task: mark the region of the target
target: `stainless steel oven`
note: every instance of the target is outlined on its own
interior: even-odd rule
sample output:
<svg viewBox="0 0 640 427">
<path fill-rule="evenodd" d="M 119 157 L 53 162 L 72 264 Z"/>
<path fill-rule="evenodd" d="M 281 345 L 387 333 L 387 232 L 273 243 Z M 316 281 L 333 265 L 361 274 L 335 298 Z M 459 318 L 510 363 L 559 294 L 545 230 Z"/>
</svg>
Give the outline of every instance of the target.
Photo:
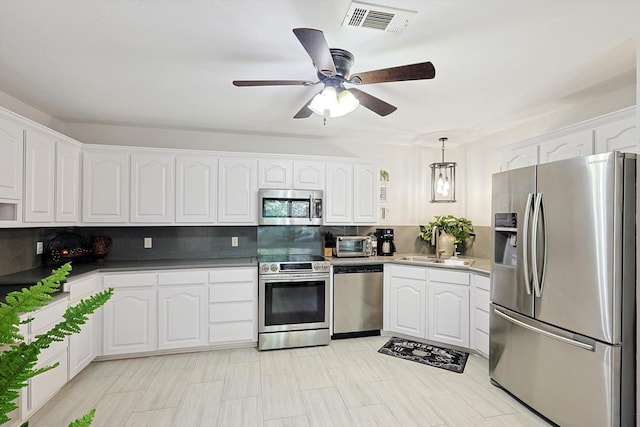
<svg viewBox="0 0 640 427">
<path fill-rule="evenodd" d="M 258 334 L 258 350 L 264 350 L 321 345 L 327 345 L 330 339 L 329 328 L 330 296 L 330 263 L 321 257 L 289 255 L 285 258 L 279 257 L 259 258 L 259 311 Z"/>
</svg>

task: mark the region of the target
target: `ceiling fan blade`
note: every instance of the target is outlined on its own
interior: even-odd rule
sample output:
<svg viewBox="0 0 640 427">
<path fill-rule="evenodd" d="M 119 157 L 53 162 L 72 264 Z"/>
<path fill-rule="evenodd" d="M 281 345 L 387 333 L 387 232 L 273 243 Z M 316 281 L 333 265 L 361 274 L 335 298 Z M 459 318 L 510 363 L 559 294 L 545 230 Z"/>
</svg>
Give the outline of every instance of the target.
<svg viewBox="0 0 640 427">
<path fill-rule="evenodd" d="M 356 84 L 366 84 L 413 80 L 432 79 L 435 77 L 435 68 L 431 62 L 420 63 L 407 65 L 376 70 L 353 74 L 350 78 L 350 82 Z"/>
<path fill-rule="evenodd" d="M 304 28 L 296 28 L 292 30 L 311 58 L 315 67 L 320 74 L 327 76 L 335 76 L 337 72 L 335 66 L 329 47 L 322 31 L 314 29 Z"/>
<path fill-rule="evenodd" d="M 347 89 L 356 97 L 362 106 L 376 113 L 381 116 L 385 116 L 397 110 L 398 108 L 380 99 L 358 89 L 354 88 Z"/>
<path fill-rule="evenodd" d="M 284 86 L 288 85 L 297 86 L 311 86 L 315 84 L 314 82 L 302 80 L 234 80 L 233 83 L 234 86 L 242 87 L 257 86 Z"/>
<path fill-rule="evenodd" d="M 310 117 L 313 113 L 313 111 L 309 108 L 308 107 L 312 101 L 315 96 L 315 94 L 297 113 L 293 118 L 295 119 L 306 118 Z"/>
</svg>

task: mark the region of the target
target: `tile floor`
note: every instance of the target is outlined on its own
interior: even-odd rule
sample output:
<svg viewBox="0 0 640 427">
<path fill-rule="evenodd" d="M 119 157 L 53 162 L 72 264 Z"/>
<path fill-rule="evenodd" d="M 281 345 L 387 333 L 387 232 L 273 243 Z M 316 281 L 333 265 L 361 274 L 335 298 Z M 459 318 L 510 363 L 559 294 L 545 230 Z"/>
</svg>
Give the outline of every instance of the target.
<svg viewBox="0 0 640 427">
<path fill-rule="evenodd" d="M 469 358 L 463 375 L 376 353 L 389 337 L 368 337 L 333 341 L 329 346 L 262 352 L 250 348 L 127 359 L 92 363 L 31 418 L 30 427 L 67 426 L 69 422 L 95 407 L 97 411 L 93 426 L 208 426 L 320 427 L 339 426 L 549 426 L 545 422 L 489 382 L 486 359 L 476 356 Z"/>
</svg>

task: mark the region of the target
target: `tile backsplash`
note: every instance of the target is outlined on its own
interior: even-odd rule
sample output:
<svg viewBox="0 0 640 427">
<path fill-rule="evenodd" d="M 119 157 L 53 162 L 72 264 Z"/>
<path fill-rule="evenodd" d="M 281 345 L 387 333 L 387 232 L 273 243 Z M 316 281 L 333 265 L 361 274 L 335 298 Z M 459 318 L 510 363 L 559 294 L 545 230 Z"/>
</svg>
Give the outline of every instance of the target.
<svg viewBox="0 0 640 427">
<path fill-rule="evenodd" d="M 335 235 L 365 235 L 379 227 L 333 226 L 310 227 L 298 226 L 264 226 L 226 227 L 186 226 L 182 227 L 75 227 L 0 229 L 0 276 L 41 266 L 43 262 L 42 255 L 36 255 L 36 242 L 43 241 L 46 249 L 49 242 L 61 233 L 75 233 L 90 247 L 91 235 L 104 235 L 112 238 L 113 244 L 106 259 L 115 261 L 128 260 L 193 259 L 240 257 L 250 257 L 266 254 L 291 253 L 322 254 L 322 243 L 325 233 L 329 232 Z M 419 226 L 385 226 L 394 229 L 394 239 L 398 253 L 433 253 L 434 249 L 418 237 Z M 463 249 L 463 255 L 485 258 L 490 258 L 490 227 L 475 227 L 476 238 Z M 152 248 L 144 249 L 144 237 L 152 237 Z M 232 237 L 238 237 L 238 247 L 231 246 Z"/>
</svg>

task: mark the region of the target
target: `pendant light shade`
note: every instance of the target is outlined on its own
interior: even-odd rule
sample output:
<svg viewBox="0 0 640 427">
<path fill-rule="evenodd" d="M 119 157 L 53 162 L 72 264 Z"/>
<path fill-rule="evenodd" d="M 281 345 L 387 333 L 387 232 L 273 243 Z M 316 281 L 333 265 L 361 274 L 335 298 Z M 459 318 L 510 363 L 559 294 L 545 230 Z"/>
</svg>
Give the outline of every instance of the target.
<svg viewBox="0 0 640 427">
<path fill-rule="evenodd" d="M 358 106 L 359 102 L 352 93 L 340 86 L 336 90 L 336 87 L 327 85 L 323 90 L 314 97 L 308 106 L 314 113 L 325 116 L 325 112 L 330 117 L 338 117 L 343 116 L 355 110 Z"/>
<path fill-rule="evenodd" d="M 445 142 L 449 138 L 440 138 L 442 145 L 441 149 L 442 153 L 442 158 L 441 162 L 430 164 L 431 172 L 431 203 L 451 203 L 456 202 L 455 195 L 455 180 L 456 162 L 445 162 L 444 158 L 445 146 Z"/>
</svg>

